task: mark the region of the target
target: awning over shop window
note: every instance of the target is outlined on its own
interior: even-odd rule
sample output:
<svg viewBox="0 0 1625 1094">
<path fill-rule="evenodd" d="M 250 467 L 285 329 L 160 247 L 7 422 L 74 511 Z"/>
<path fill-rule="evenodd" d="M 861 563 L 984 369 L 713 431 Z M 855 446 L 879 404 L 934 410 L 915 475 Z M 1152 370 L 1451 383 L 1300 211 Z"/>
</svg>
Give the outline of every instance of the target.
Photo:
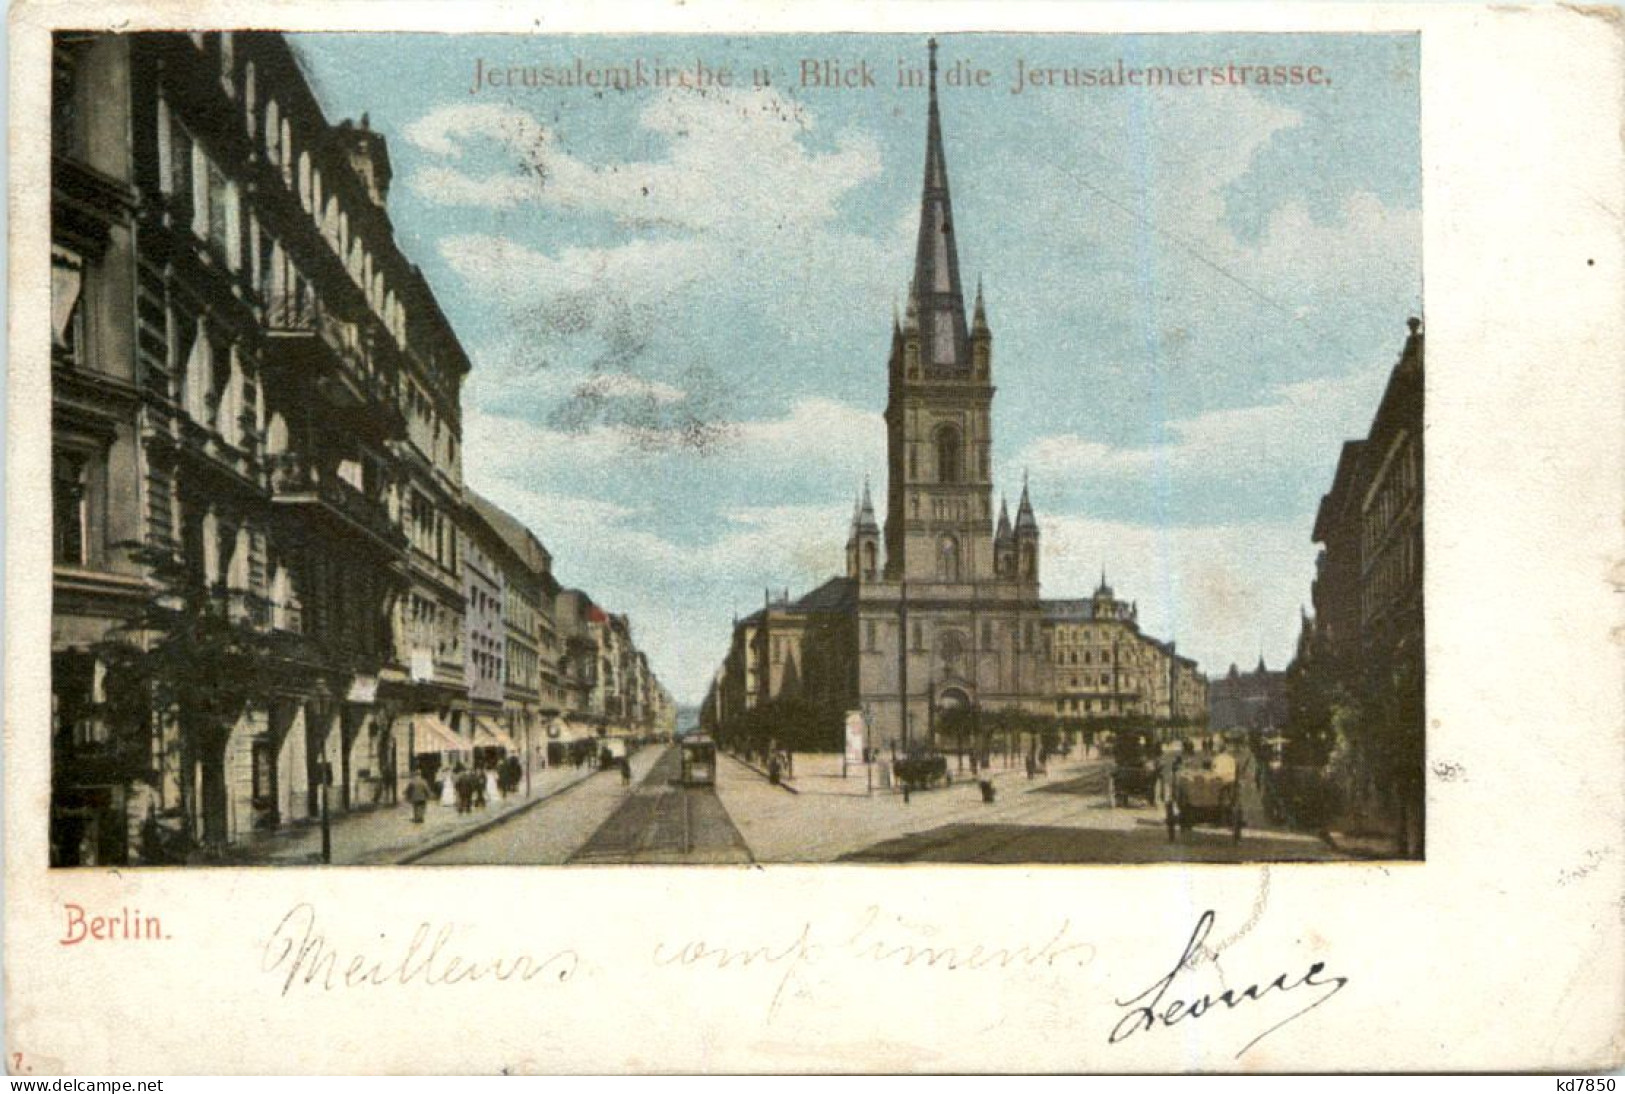
<svg viewBox="0 0 1625 1094">
<path fill-rule="evenodd" d="M 413 752 L 419 755 L 446 752 L 465 753 L 471 751 L 471 743 L 459 736 L 437 716 L 432 714 L 417 714 L 410 719 L 413 736 Z"/>
<path fill-rule="evenodd" d="M 485 718 L 475 718 L 477 742 L 483 746 L 496 745 L 512 751 L 517 751 L 518 747 L 515 741 L 499 723 L 491 719 Z"/>
</svg>

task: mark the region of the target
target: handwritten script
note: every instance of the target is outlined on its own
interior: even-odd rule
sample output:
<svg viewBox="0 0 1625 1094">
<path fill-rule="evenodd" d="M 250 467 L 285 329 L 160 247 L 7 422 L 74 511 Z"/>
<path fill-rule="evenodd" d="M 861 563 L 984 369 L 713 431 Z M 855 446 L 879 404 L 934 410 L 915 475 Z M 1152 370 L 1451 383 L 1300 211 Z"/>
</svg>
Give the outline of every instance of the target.
<svg viewBox="0 0 1625 1094">
<path fill-rule="evenodd" d="M 655 966 L 721 970 L 771 967 L 782 971 L 768 1009 L 769 1022 L 777 1015 L 795 975 L 811 966 L 841 962 L 961 973 L 1080 968 L 1092 963 L 1097 952 L 1093 944 L 1074 938 L 1071 920 L 1064 920 L 1053 930 L 1016 943 L 994 944 L 972 941 L 955 942 L 939 940 L 935 927 L 884 914 L 878 906 L 870 906 L 854 928 L 816 930 L 812 923 L 804 923 L 797 933 L 781 942 L 743 947 L 699 939 L 657 944 L 651 954 Z"/>
<path fill-rule="evenodd" d="M 1325 963 L 1316 961 L 1296 978 L 1284 971 L 1260 986 L 1257 981 L 1239 990 L 1227 987 L 1216 995 L 1174 990 L 1182 974 L 1193 974 L 1202 956 L 1214 957 L 1204 944 L 1215 923 L 1215 912 L 1207 909 L 1200 917 L 1179 959 L 1165 975 L 1137 995 L 1115 1001 L 1118 1007 L 1127 1009 L 1108 1037 L 1108 1043 L 1117 1044 L 1136 1034 L 1172 1026 L 1183 1020 L 1197 1021 L 1222 1006 L 1226 1012 L 1257 1003 L 1272 993 L 1286 994 L 1319 989 L 1306 1004 L 1248 1041 L 1235 1056 L 1239 1058 L 1264 1038 L 1329 1000 L 1347 985 L 1348 977 L 1325 975 Z"/>
<path fill-rule="evenodd" d="M 277 925 L 262 951 L 261 971 L 281 977 L 281 994 L 287 996 L 295 987 L 328 990 L 419 984 L 429 987 L 491 981 L 562 983 L 570 980 L 581 962 L 572 949 L 561 949 L 545 955 L 520 952 L 472 955 L 458 946 L 454 926 L 420 923 L 404 946 L 380 954 L 357 951 L 346 953 L 330 943 L 317 925 L 315 908 L 302 902 L 286 913 Z"/>
<path fill-rule="evenodd" d="M 771 1023 L 788 1000 L 806 995 L 813 982 L 867 969 L 939 976 L 1034 976 L 1034 990 L 1050 990 L 1056 976 L 1071 977 L 1097 963 L 1097 945 L 1078 937 L 1070 918 L 1035 928 L 1025 937 L 952 937 L 940 927 L 870 906 L 853 921 L 802 922 L 765 941 L 742 944 L 725 936 L 675 936 L 656 942 L 647 953 L 645 969 L 749 977 L 772 991 L 765 1018 Z M 262 949 L 261 972 L 273 977 L 280 994 L 414 985 L 435 988 L 484 982 L 553 985 L 569 982 L 586 964 L 574 948 L 535 953 L 509 943 L 483 950 L 451 923 L 419 922 L 409 936 L 378 934 L 378 944 L 348 946 L 330 941 L 310 903 L 298 903 L 280 918 Z M 1349 977 L 1329 973 L 1323 960 L 1231 987 L 1218 961 L 1225 944 L 1209 945 L 1217 914 L 1210 909 L 1201 914 L 1177 958 L 1145 989 L 1112 1001 L 1119 1014 L 1106 1039 L 1112 1046 L 1174 1026 L 1230 1012 L 1258 1013 L 1265 1022 L 1291 1011 L 1251 1037 L 1235 1055 L 1239 1058 L 1268 1036 L 1327 1002 L 1349 984 Z M 1213 987 L 1202 983 L 1210 968 L 1219 980 Z"/>
</svg>

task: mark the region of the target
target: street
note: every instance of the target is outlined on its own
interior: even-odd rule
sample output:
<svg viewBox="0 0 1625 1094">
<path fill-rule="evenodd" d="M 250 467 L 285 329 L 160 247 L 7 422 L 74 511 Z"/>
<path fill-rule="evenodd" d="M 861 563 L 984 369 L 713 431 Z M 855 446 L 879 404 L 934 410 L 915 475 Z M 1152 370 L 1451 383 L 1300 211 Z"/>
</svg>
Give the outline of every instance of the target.
<svg viewBox="0 0 1625 1094">
<path fill-rule="evenodd" d="M 777 787 L 754 767 L 728 755 L 720 756 L 715 791 L 674 785 L 680 757 L 677 746 L 656 746 L 634 753 L 630 788 L 613 771 L 599 773 L 475 835 L 414 860 L 427 864 L 599 865 L 617 863 L 709 864 L 846 862 L 853 863 L 925 862 L 1083 864 L 1195 862 L 1323 861 L 1349 857 L 1309 834 L 1247 829 L 1238 843 L 1221 829 L 1200 827 L 1170 843 L 1160 808 L 1113 808 L 1106 799 L 1106 763 L 1100 759 L 1072 761 L 1030 781 L 1018 768 L 994 769 L 995 801 L 986 804 L 975 781 L 965 773 L 946 786 L 909 795 L 872 786 L 871 773 L 858 766 L 841 775 L 838 756 L 797 755 L 796 777 Z"/>
</svg>

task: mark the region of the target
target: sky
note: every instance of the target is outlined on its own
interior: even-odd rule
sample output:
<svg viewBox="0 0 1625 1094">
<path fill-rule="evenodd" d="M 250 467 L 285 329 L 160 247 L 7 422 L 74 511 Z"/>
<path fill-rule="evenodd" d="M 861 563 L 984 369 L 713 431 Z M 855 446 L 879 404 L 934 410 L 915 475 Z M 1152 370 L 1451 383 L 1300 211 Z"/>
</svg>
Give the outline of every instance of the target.
<svg viewBox="0 0 1625 1094">
<path fill-rule="evenodd" d="M 635 639 L 681 703 L 699 702 L 727 646 L 732 619 L 761 605 L 765 587 L 799 593 L 842 571 L 853 498 L 868 475 L 883 513 L 885 372 L 892 320 L 911 276 L 923 167 L 927 92 L 898 75 L 925 67 L 922 36 L 550 36 L 292 35 L 330 122 L 364 113 L 387 140 L 395 176 L 388 202 L 399 245 L 424 271 L 475 364 L 463 391 L 465 481 L 531 526 L 552 551 L 559 580 L 632 617 Z M 1290 660 L 1313 572 L 1312 523 L 1344 439 L 1365 435 L 1412 315 L 1422 315 L 1418 41 L 1410 35 L 965 36 L 938 39 L 944 144 L 967 295 L 980 278 L 993 337 L 995 480 L 1014 506 L 1025 473 L 1040 523 L 1044 596 L 1088 595 L 1104 570 L 1119 597 L 1137 601 L 1142 630 L 1176 642 L 1210 674 Z M 1115 70 L 1140 67 L 1318 66 L 1329 83 L 1202 87 L 1032 86 L 1032 69 Z M 561 75 L 636 64 L 673 73 L 668 86 L 559 86 Z M 875 86 L 830 86 L 828 67 L 862 83 L 864 64 Z"/>
</svg>

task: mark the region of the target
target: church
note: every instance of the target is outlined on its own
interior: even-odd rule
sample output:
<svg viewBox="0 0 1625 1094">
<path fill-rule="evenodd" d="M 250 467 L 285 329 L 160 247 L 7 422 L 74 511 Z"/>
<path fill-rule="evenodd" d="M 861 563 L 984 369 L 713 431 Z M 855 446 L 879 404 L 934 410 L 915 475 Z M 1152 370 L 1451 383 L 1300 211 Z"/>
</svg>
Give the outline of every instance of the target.
<svg viewBox="0 0 1625 1094">
<path fill-rule="evenodd" d="M 1136 716 L 1168 724 L 1199 721 L 1206 708 L 1206 683 L 1193 662 L 1138 631 L 1136 605 L 1116 600 L 1104 579 L 1090 600 L 1044 601 L 1040 594 L 1040 526 L 1024 481 L 1013 523 L 1003 500 L 994 514 L 992 403 L 995 396 L 993 338 L 980 286 L 967 310 L 960 270 L 937 92 L 936 43 L 931 42 L 926 154 L 914 269 L 903 316 L 894 315 L 887 369 L 887 469 L 884 523 L 878 520 L 868 483 L 856 503 L 847 539 L 845 572 L 799 598 L 767 592 L 761 609 L 736 622 L 729 653 L 715 674 L 700 724 L 726 741 L 754 714 L 771 722 L 770 709 L 818 720 L 836 740 L 844 711 L 863 711 L 871 746 L 907 748 L 934 745 L 937 724 L 957 711 L 1015 711 L 1080 720 Z"/>
</svg>

